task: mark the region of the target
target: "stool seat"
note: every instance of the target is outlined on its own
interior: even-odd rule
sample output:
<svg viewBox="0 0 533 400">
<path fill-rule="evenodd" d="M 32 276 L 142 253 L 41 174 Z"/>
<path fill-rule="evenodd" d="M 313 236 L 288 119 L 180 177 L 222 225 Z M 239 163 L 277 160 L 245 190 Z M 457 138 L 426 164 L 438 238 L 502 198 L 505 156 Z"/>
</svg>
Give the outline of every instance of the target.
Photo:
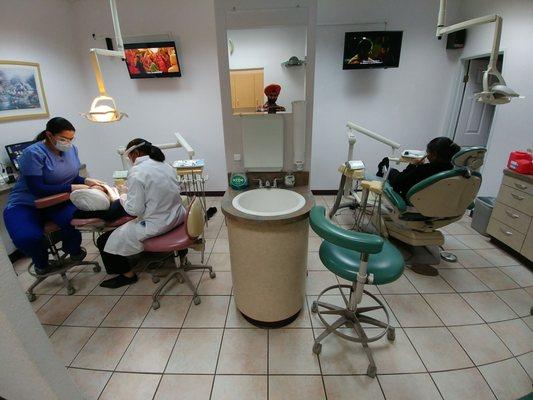
<svg viewBox="0 0 533 400">
<path fill-rule="evenodd" d="M 101 219 L 97 218 L 86 218 L 84 219 L 72 219 L 71 221 L 71 225 L 75 227 L 82 227 L 92 225 L 104 225 L 105 221 Z"/>
<path fill-rule="evenodd" d="M 49 234 L 60 230 L 61 229 L 58 225 L 53 222 L 49 221 L 46 221 L 44 227 L 44 232 L 47 234 Z"/>
<path fill-rule="evenodd" d="M 327 241 L 323 241 L 319 251 L 320 259 L 327 269 L 344 279 L 353 282 L 356 280 L 356 274 L 359 269 L 361 253 L 356 251 L 337 246 Z M 374 276 L 373 284 L 377 285 L 386 284 L 394 281 L 402 275 L 404 268 L 404 261 L 401 253 L 388 241 L 384 241 L 382 251 L 369 256 L 367 273 L 372 273 Z"/>
<path fill-rule="evenodd" d="M 152 238 L 146 239 L 143 243 L 145 251 L 160 253 L 171 252 L 185 249 L 191 246 L 195 243 L 196 239 L 190 238 L 187 233 L 187 223 L 182 223 L 177 227 L 166 233 Z"/>
</svg>

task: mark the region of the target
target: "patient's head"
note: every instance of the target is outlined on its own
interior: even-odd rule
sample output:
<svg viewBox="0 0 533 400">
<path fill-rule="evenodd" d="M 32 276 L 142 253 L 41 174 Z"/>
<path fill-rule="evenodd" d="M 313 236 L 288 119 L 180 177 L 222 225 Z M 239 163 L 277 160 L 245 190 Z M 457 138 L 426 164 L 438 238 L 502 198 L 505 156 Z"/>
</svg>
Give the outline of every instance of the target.
<svg viewBox="0 0 533 400">
<path fill-rule="evenodd" d="M 460 150 L 460 146 L 453 142 L 450 138 L 446 137 L 438 137 L 433 139 L 428 143 L 427 148 L 427 158 L 429 162 L 433 162 L 450 163 L 453 156 Z"/>
<path fill-rule="evenodd" d="M 147 140 L 139 138 L 137 138 L 130 141 L 126 147 L 126 152 L 128 157 L 133 164 L 138 157 L 149 155 L 148 156 L 152 159 L 156 161 L 162 162 L 166 159 L 163 153 L 158 147 L 153 145 Z"/>
</svg>

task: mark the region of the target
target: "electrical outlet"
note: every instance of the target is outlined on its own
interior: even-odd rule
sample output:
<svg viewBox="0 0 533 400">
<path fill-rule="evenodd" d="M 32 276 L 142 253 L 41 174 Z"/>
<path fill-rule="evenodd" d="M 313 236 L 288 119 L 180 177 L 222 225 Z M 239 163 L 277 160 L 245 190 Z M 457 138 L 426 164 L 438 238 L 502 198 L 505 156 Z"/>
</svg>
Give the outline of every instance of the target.
<svg viewBox="0 0 533 400">
<path fill-rule="evenodd" d="M 233 155 L 234 161 L 241 161 L 241 154 L 235 154 Z"/>
</svg>

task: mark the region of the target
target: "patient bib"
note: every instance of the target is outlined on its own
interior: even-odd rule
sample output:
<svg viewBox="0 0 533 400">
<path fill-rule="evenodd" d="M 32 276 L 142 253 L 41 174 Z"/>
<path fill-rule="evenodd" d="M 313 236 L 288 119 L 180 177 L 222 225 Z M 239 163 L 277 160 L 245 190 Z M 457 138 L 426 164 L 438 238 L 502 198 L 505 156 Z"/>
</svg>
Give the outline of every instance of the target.
<svg viewBox="0 0 533 400">
<path fill-rule="evenodd" d="M 70 197 L 71 201 L 77 209 L 84 211 L 98 211 L 105 210 L 109 209 L 111 203 L 108 195 L 101 191 L 97 189 L 90 189 L 81 189 L 71 192 Z"/>
</svg>

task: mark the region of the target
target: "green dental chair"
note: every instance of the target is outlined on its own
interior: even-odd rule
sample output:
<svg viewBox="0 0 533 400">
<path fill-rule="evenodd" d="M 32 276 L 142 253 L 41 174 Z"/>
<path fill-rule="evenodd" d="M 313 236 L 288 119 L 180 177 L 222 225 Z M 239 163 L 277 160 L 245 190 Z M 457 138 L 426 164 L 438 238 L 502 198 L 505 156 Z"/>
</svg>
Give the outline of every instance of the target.
<svg viewBox="0 0 533 400">
<path fill-rule="evenodd" d="M 367 375 L 375 378 L 377 370 L 372 354 L 368 344 L 378 340 L 386 334 L 390 341 L 395 340 L 395 332 L 393 327 L 389 325 L 389 314 L 382 302 L 375 296 L 364 289 L 365 284 L 381 285 L 395 281 L 402 275 L 404 268 L 404 261 L 400 252 L 391 244 L 378 235 L 357 232 L 346 230 L 335 225 L 325 217 L 325 207 L 315 206 L 310 212 L 310 223 L 313 230 L 323 239 L 319 252 L 320 259 L 327 269 L 343 279 L 350 281 L 352 285 L 344 284 L 334 285 L 324 289 L 313 303 L 311 311 L 317 314 L 326 329 L 315 340 L 313 352 L 318 355 L 321 351 L 322 346 L 321 341 L 332 333 L 344 339 L 357 343 L 361 343 L 369 360 Z M 324 295 L 333 291 L 341 294 L 344 304 L 344 308 L 321 301 Z M 368 337 L 362 325 L 363 323 L 375 327 L 382 328 L 378 334 Z M 367 314 L 382 309 L 387 321 L 381 321 Z M 368 296 L 377 304 L 369 306 L 360 306 L 364 294 Z M 335 322 L 331 323 L 326 320 L 326 316 L 338 316 Z"/>
</svg>

